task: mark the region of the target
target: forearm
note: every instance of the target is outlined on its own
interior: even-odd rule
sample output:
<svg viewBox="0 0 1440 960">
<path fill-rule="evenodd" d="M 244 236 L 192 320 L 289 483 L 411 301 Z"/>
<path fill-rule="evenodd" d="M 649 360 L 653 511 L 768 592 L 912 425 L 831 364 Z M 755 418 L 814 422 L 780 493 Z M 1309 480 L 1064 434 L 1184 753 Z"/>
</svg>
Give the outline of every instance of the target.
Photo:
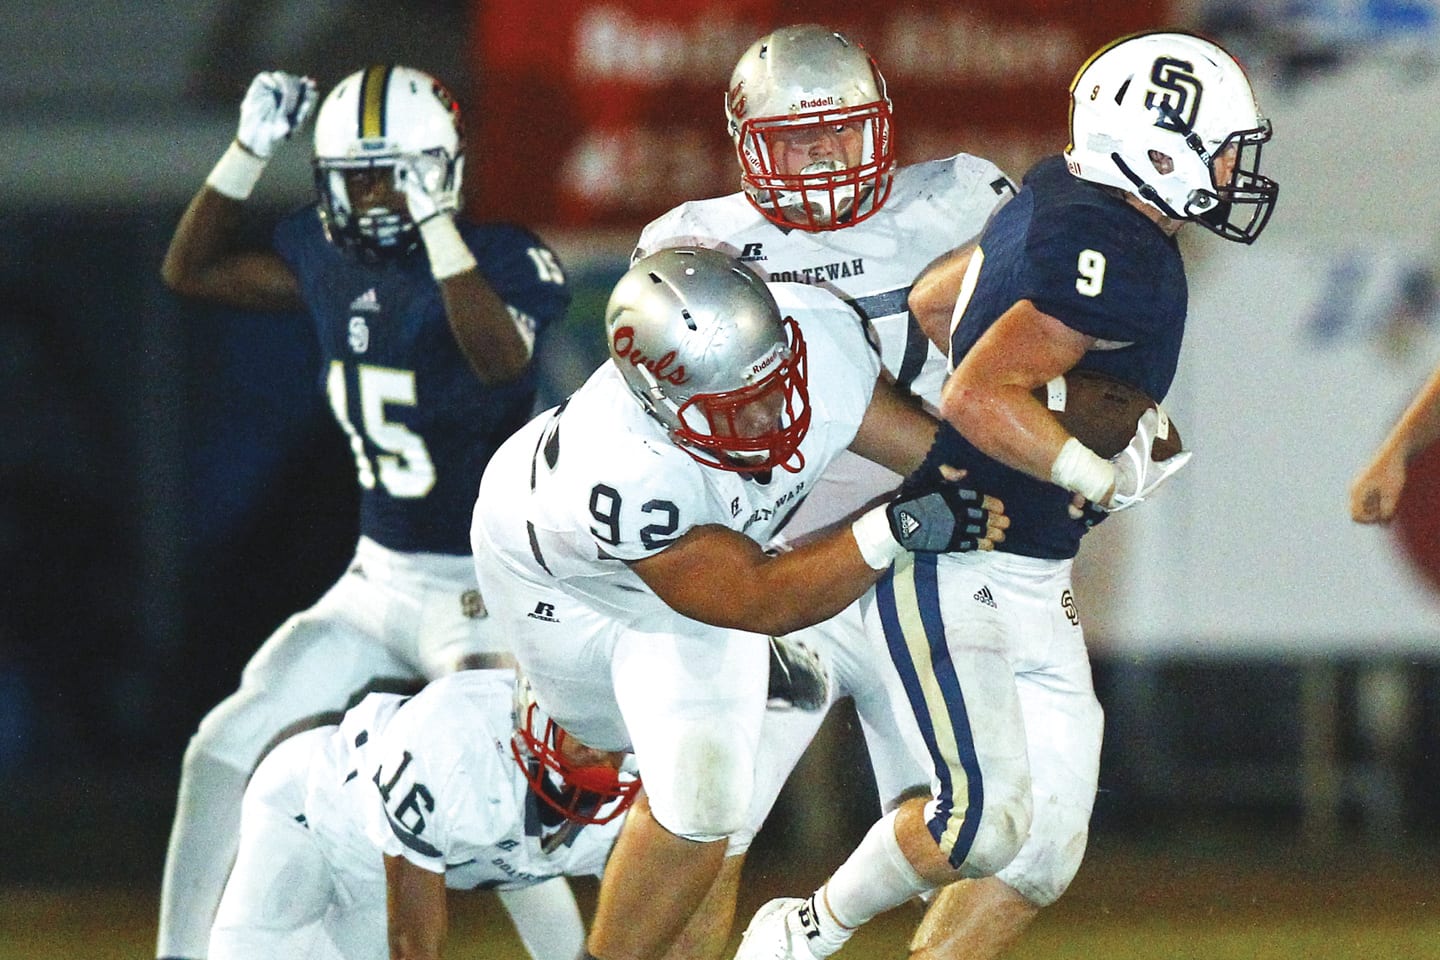
<svg viewBox="0 0 1440 960">
<path fill-rule="evenodd" d="M 752 631 L 774 636 L 783 635 L 826 620 L 842 611 L 876 582 L 886 567 L 877 570 L 866 561 L 858 545 L 856 535 L 849 526 L 795 549 L 770 556 L 760 571 L 751 600 Z"/>
<path fill-rule="evenodd" d="M 1395 424 L 1376 452 L 1376 459 L 1397 457 L 1403 462 L 1407 462 L 1440 438 L 1440 369 L 1436 369 Z"/>
<path fill-rule="evenodd" d="M 438 960 L 443 946 L 448 919 L 444 876 L 417 867 L 400 857 L 385 855 L 384 860 L 387 882 L 387 906 L 388 938 L 391 960 Z"/>
<path fill-rule="evenodd" d="M 982 390 L 966 388 L 951 381 L 942 393 L 941 414 L 982 453 L 1014 469 L 1041 480 L 1049 481 L 1052 467 L 1061 449 L 1070 436 L 1060 424 L 1021 387 L 1003 387 Z"/>
<path fill-rule="evenodd" d="M 929 339 L 943 352 L 948 352 L 950 329 L 955 306 L 970 262 L 973 245 L 967 245 L 942 255 L 932 262 L 917 276 L 907 300 L 907 304 L 917 323 Z"/>
<path fill-rule="evenodd" d="M 457 344 L 479 379 L 486 383 L 506 382 L 521 375 L 530 360 L 533 343 L 521 330 L 505 304 L 480 273 L 452 218 L 447 214 L 438 214 L 421 224 L 421 234 L 439 287 L 449 323 Z"/>
<path fill-rule="evenodd" d="M 773 555 L 765 553 L 754 541 L 723 527 L 708 525 L 696 528 L 659 554 L 634 562 L 631 567 L 670 608 L 687 617 L 714 626 L 772 635 L 784 634 L 826 620 L 843 609 L 873 584 L 881 572 L 868 562 L 850 528 L 838 530 L 794 550 Z M 899 545 L 871 521 L 869 542 L 882 541 L 881 546 L 870 549 L 877 566 L 889 566 L 884 539 L 895 554 Z"/>
<path fill-rule="evenodd" d="M 920 466 L 935 440 L 939 422 L 921 407 L 918 400 L 902 392 L 887 377 L 883 376 L 877 382 L 869 406 L 850 448 L 854 452 L 903 476 L 908 476 Z"/>
</svg>

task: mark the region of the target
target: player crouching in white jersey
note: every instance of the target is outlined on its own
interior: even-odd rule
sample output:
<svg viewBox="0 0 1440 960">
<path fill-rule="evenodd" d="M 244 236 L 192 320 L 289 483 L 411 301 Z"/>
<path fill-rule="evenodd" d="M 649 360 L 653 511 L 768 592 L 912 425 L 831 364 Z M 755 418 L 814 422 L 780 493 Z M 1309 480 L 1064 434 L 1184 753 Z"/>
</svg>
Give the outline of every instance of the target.
<svg viewBox="0 0 1440 960">
<path fill-rule="evenodd" d="M 549 720 L 512 670 L 471 670 L 437 679 L 413 697 L 372 693 L 345 714 L 339 725 L 314 728 L 283 740 L 259 765 L 244 795 L 238 856 L 218 910 L 208 952 L 212 960 L 252 960 L 319 955 L 329 943 L 349 960 L 439 958 L 446 931 L 446 889 L 490 888 L 520 892 L 508 904 L 523 917 L 526 892 L 560 876 L 599 875 L 641 782 L 633 773 L 621 773 L 625 754 L 592 750 Z M 577 910 L 563 923 L 521 928 L 524 943 L 534 960 L 576 957 L 583 947 L 584 925 Z"/>
<path fill-rule="evenodd" d="M 569 731 L 597 749 L 633 751 L 647 787 L 619 839 L 602 884 L 587 951 L 605 960 L 659 957 L 675 939 L 718 874 L 729 836 L 745 827 L 768 679 L 767 639 L 833 616 L 867 590 L 884 569 L 910 552 L 989 549 L 1009 524 L 1000 503 L 949 483 L 904 492 L 844 528 L 790 552 L 772 555 L 763 550 L 838 452 L 849 447 L 905 475 L 920 465 L 934 440 L 937 422 L 884 381 L 856 313 L 826 291 L 798 284 L 767 284 L 733 258 L 712 249 L 682 248 L 660 251 L 635 263 L 615 287 L 605 313 L 611 357 L 565 403 L 537 417 L 503 444 L 482 480 L 471 534 L 479 582 L 541 704 Z"/>
</svg>

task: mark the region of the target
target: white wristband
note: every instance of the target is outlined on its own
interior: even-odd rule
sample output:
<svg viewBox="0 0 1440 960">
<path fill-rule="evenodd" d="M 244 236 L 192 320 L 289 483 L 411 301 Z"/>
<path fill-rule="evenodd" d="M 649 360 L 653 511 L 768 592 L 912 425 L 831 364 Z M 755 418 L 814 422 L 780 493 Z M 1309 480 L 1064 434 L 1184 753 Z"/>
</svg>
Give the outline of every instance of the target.
<svg viewBox="0 0 1440 960">
<path fill-rule="evenodd" d="M 1101 503 L 1115 483 L 1115 468 L 1110 462 L 1100 457 L 1074 437 L 1070 437 L 1062 447 L 1051 468 L 1051 481 L 1068 490 L 1082 495 L 1090 502 Z"/>
<path fill-rule="evenodd" d="M 861 554 L 867 564 L 874 570 L 884 570 L 907 551 L 896 539 L 890 529 L 886 505 L 881 505 L 865 513 L 852 523 L 851 530 Z"/>
<path fill-rule="evenodd" d="M 238 141 L 232 141 L 231 145 L 215 165 L 205 181 L 215 191 L 227 197 L 240 201 L 248 199 L 265 168 L 268 161 L 253 154 L 240 145 Z"/>
<path fill-rule="evenodd" d="M 452 216 L 445 214 L 437 214 L 419 224 L 419 230 L 425 245 L 434 277 L 439 281 L 477 267 L 476 260 L 461 236 Z"/>
</svg>

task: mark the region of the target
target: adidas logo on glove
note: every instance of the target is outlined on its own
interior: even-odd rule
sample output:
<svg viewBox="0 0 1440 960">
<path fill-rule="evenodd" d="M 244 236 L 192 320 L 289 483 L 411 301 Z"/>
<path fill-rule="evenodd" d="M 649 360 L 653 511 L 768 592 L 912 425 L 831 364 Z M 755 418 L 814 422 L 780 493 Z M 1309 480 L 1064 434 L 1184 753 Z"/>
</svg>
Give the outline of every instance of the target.
<svg viewBox="0 0 1440 960">
<path fill-rule="evenodd" d="M 902 536 L 907 538 L 912 536 L 921 527 L 921 523 L 913 514 L 908 511 L 897 511 L 897 521 L 900 527 Z"/>
</svg>

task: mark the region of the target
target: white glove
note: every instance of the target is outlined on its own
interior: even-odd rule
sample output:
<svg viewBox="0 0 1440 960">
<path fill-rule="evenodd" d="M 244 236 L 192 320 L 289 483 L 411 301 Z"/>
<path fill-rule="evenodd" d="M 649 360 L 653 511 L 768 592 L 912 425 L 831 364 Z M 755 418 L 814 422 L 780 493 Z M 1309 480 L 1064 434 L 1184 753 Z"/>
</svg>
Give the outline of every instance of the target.
<svg viewBox="0 0 1440 960">
<path fill-rule="evenodd" d="M 1192 455 L 1191 451 L 1182 451 L 1163 461 L 1154 461 L 1150 455 L 1158 428 L 1158 412 L 1151 406 L 1138 420 L 1136 433 L 1126 448 L 1109 461 L 1115 466 L 1115 488 L 1108 504 L 1099 507 L 1108 512 L 1117 512 L 1140 503 L 1158 487 L 1188 463 Z"/>
<path fill-rule="evenodd" d="M 453 190 L 447 189 L 447 163 L 444 158 L 430 154 L 417 153 L 401 156 L 394 162 L 395 186 L 404 194 L 412 221 L 419 225 L 442 213 L 453 215 L 458 209 L 458 198 Z"/>
<path fill-rule="evenodd" d="M 305 121 L 315 106 L 317 96 L 316 81 L 277 70 L 259 73 L 253 80 L 241 104 L 239 125 L 236 139 L 244 148 L 262 160 L 268 160 L 276 143 L 291 136 Z"/>
</svg>

